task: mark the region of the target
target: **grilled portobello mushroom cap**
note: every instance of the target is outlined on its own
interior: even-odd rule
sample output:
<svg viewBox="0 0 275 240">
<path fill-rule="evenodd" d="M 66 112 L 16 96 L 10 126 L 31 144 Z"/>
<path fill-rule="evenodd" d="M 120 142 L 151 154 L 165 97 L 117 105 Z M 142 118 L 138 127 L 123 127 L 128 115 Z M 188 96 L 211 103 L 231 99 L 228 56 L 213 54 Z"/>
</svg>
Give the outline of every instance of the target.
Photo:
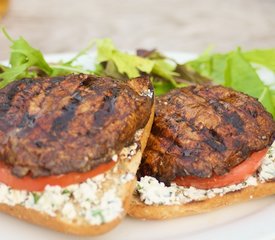
<svg viewBox="0 0 275 240">
<path fill-rule="evenodd" d="M 208 178 L 214 175 L 223 175 L 242 162 L 253 153 L 269 146 L 274 141 L 275 131 L 275 123 L 272 117 L 256 99 L 247 95 L 222 86 L 204 86 L 199 85 L 173 90 L 167 94 L 156 99 L 156 107 L 155 118 L 150 136 L 143 157 L 138 174 L 139 177 L 147 175 L 155 177 L 159 180 L 168 184 L 177 177 L 184 176 L 194 176 L 204 178 Z"/>
<path fill-rule="evenodd" d="M 145 126 L 149 118 L 153 101 L 153 89 L 148 77 L 132 79 L 126 82 L 105 77 L 99 77 L 91 75 L 78 74 L 51 78 L 47 77 L 32 79 L 22 79 L 12 83 L 0 90 L 0 159 L 11 166 L 11 172 L 20 178 L 28 174 L 35 177 L 64 174 L 70 172 L 85 172 L 91 170 L 101 164 L 111 161 L 112 156 L 120 152 L 122 148 L 132 143 L 137 130 Z"/>
</svg>

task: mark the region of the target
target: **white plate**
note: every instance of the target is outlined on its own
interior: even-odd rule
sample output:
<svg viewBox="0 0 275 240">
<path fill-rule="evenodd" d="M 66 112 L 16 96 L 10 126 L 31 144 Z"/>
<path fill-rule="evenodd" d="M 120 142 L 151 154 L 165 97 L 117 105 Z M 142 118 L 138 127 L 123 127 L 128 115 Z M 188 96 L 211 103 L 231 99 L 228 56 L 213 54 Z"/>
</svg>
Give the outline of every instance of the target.
<svg viewBox="0 0 275 240">
<path fill-rule="evenodd" d="M 275 195 L 261 200 L 255 200 L 214 211 L 210 213 L 187 217 L 173 220 L 159 221 L 143 221 L 129 218 L 125 218 L 117 228 L 102 236 L 98 237 L 85 238 L 85 239 L 104 240 L 108 239 L 117 240 L 142 240 L 146 239 L 151 240 L 161 240 L 198 239 L 221 239 L 225 240 L 230 239 L 268 240 L 275 239 Z M 24 239 L 33 240 L 58 240 L 62 239 L 69 240 L 75 240 L 80 238 L 78 237 L 70 236 L 55 232 L 38 226 L 32 225 L 9 216 L 0 213 L 1 239 L 12 240 Z M 167 54 L 179 61 L 185 61 L 193 58 L 195 54 L 183 54 L 172 53 Z M 71 57 L 71 54 L 47 55 L 48 60 L 54 62 L 61 59 L 67 59 Z M 88 59 L 84 57 L 78 61 L 88 67 L 92 66 L 94 54 Z"/>
</svg>

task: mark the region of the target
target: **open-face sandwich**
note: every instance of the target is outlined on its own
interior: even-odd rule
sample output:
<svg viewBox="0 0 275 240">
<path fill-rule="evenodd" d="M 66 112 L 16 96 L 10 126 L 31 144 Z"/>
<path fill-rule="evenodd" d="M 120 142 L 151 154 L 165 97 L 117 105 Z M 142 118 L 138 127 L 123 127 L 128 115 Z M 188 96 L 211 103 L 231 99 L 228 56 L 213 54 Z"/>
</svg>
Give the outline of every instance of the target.
<svg viewBox="0 0 275 240">
<path fill-rule="evenodd" d="M 47 77 L 32 79 L 24 79 L 13 82 L 0 90 L 0 210 L 24 220 L 63 232 L 84 235 L 95 235 L 108 231 L 118 224 L 126 213 L 135 184 L 135 175 L 152 125 L 154 109 L 154 95 L 151 84 L 148 78 L 137 78 L 125 82 L 103 77 L 82 74 L 76 75 L 72 75 L 62 77 Z"/>
<path fill-rule="evenodd" d="M 176 89 L 163 96 L 157 98 L 155 117 L 151 132 L 138 173 L 139 179 L 129 212 L 131 216 L 148 219 L 164 219 L 206 212 L 216 208 L 247 200 L 275 194 L 275 147 L 273 143 L 275 135 L 275 123 L 272 117 L 256 99 L 244 94 L 222 86 L 191 86 L 186 88 Z"/>
</svg>

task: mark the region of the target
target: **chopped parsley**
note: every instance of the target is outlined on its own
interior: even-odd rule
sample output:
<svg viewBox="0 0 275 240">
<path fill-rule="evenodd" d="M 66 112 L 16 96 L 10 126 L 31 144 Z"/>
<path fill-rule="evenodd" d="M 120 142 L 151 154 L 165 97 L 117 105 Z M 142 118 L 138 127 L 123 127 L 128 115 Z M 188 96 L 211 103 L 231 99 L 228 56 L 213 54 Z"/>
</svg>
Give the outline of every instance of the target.
<svg viewBox="0 0 275 240">
<path fill-rule="evenodd" d="M 103 210 L 97 209 L 99 210 L 93 210 L 92 212 L 92 216 L 95 217 L 99 217 L 102 223 L 106 222 L 105 221 L 102 211 Z"/>
<path fill-rule="evenodd" d="M 71 194 L 71 193 L 68 189 L 64 189 L 62 192 L 63 195 L 67 194 Z"/>
<path fill-rule="evenodd" d="M 40 195 L 34 192 L 32 192 L 33 200 L 34 200 L 34 204 L 37 204 L 40 198 Z"/>
</svg>

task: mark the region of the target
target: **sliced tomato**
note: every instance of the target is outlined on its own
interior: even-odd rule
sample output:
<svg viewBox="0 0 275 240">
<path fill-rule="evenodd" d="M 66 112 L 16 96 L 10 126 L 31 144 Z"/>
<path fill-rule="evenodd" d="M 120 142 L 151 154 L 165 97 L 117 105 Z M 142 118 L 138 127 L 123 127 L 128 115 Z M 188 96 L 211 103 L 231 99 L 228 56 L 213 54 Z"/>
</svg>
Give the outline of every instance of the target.
<svg viewBox="0 0 275 240">
<path fill-rule="evenodd" d="M 114 161 L 104 164 L 99 165 L 98 167 L 90 171 L 82 173 L 72 172 L 67 174 L 44 177 L 33 178 L 29 176 L 26 176 L 22 178 L 19 178 L 12 174 L 9 166 L 2 161 L 0 161 L 0 182 L 5 184 L 10 187 L 14 189 L 32 191 L 43 191 L 47 185 L 65 187 L 69 185 L 83 182 L 89 178 L 93 177 L 102 173 L 110 169 L 115 165 Z"/>
<path fill-rule="evenodd" d="M 226 174 L 221 176 L 215 175 L 210 178 L 202 178 L 190 176 L 182 177 L 177 177 L 174 182 L 180 186 L 190 187 L 190 186 L 201 189 L 205 189 L 218 188 L 227 186 L 240 183 L 246 180 L 247 178 L 255 173 L 261 164 L 263 158 L 266 154 L 268 149 L 264 149 L 254 153 L 248 158 L 244 161 L 232 169 Z"/>
</svg>

